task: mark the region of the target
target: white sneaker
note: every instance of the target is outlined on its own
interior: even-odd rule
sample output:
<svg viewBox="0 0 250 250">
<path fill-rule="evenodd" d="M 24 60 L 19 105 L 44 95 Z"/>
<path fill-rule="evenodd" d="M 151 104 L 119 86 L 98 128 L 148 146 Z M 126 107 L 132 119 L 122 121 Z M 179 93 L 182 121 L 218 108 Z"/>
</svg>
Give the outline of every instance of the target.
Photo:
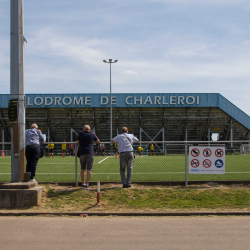
<svg viewBox="0 0 250 250">
<path fill-rule="evenodd" d="M 33 182 L 37 183 L 38 182 L 34 179 L 30 179 L 29 182 Z"/>
</svg>

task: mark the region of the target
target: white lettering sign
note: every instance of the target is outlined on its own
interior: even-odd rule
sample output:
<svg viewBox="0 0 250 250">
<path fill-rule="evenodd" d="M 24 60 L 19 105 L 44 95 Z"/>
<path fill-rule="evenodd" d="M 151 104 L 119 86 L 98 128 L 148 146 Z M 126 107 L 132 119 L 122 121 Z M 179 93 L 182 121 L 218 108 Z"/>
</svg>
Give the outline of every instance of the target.
<svg viewBox="0 0 250 250">
<path fill-rule="evenodd" d="M 149 95 L 130 95 L 125 97 L 125 99 L 122 99 L 121 96 L 112 96 L 112 101 L 111 99 L 112 106 L 125 107 L 125 105 L 134 106 L 142 105 L 143 106 L 148 107 L 156 105 L 168 106 L 173 105 L 200 105 L 200 96 L 194 96 L 190 95 L 186 97 L 181 95 L 176 95 L 168 96 L 170 95 L 155 96 L 152 94 Z M 26 106 L 50 106 L 54 107 L 67 106 L 74 106 L 78 107 L 85 106 L 89 106 L 93 105 L 92 98 L 95 106 L 95 107 L 108 105 L 110 102 L 109 97 L 105 96 L 101 96 L 98 94 L 97 97 L 94 95 L 84 96 L 75 96 L 71 95 L 63 97 L 57 96 L 44 96 L 46 97 L 36 96 L 32 101 L 32 97 L 27 97 L 27 101 Z M 99 100 L 99 105 L 96 97 L 100 98 Z"/>
</svg>

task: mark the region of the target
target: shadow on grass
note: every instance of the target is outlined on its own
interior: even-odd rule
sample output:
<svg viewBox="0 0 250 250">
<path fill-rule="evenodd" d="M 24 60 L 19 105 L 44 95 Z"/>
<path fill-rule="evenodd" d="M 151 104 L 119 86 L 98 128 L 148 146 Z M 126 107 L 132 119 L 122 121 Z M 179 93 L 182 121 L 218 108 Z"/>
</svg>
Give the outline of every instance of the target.
<svg viewBox="0 0 250 250">
<path fill-rule="evenodd" d="M 58 190 L 52 189 L 51 188 L 47 190 L 47 196 L 48 198 L 59 197 L 71 194 L 79 191 L 81 189 L 65 190 L 67 189 L 62 190 Z"/>
</svg>

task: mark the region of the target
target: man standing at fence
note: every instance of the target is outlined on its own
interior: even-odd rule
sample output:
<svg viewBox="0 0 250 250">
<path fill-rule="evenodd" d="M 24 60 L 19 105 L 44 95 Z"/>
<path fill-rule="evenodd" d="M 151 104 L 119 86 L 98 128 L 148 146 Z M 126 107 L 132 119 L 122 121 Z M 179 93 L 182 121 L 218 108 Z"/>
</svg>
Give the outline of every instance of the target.
<svg viewBox="0 0 250 250">
<path fill-rule="evenodd" d="M 133 143 L 139 142 L 139 141 L 134 135 L 130 134 L 128 134 L 128 131 L 127 127 L 123 127 L 120 134 L 113 138 L 111 142 L 114 143 L 118 143 L 118 151 L 120 154 L 120 171 L 121 179 L 123 184 L 123 188 L 130 188 L 131 186 L 131 180 L 133 165 L 134 158 L 133 151 Z M 125 175 L 125 170 L 127 164 L 127 179 Z"/>
<path fill-rule="evenodd" d="M 91 178 L 93 168 L 94 154 L 94 149 L 93 144 L 95 143 L 99 143 L 99 140 L 95 133 L 91 132 L 90 126 L 89 125 L 85 125 L 83 129 L 84 130 L 79 133 L 77 140 L 80 145 L 80 156 L 81 170 L 82 188 L 88 190 L 89 188 L 89 182 Z M 87 166 L 87 173 L 86 184 L 85 181 L 85 172 Z"/>
<path fill-rule="evenodd" d="M 32 124 L 30 129 L 27 129 L 25 134 L 26 140 L 26 148 L 25 153 L 27 162 L 26 167 L 26 172 L 30 172 L 31 173 L 30 180 L 32 182 L 36 182 L 35 179 L 34 179 L 38 161 L 40 156 L 40 142 L 43 143 L 45 139 L 42 133 L 38 128 L 37 124 Z"/>
</svg>

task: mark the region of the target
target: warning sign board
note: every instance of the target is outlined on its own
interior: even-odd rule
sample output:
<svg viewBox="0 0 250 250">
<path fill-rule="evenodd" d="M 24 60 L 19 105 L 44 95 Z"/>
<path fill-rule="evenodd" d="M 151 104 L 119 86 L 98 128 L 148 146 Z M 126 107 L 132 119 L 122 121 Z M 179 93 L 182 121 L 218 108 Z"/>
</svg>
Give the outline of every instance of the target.
<svg viewBox="0 0 250 250">
<path fill-rule="evenodd" d="M 212 146 L 200 147 L 195 147 L 191 146 L 193 147 L 189 147 L 189 173 L 192 174 L 225 174 L 225 147 Z"/>
</svg>

